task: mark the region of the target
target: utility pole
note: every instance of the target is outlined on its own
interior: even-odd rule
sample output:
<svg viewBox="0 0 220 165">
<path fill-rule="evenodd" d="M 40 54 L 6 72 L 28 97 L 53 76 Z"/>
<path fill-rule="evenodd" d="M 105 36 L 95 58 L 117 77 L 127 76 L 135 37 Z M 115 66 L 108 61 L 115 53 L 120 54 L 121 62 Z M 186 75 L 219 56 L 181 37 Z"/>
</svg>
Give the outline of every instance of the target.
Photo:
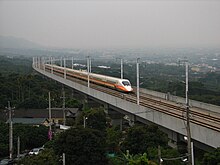
<svg viewBox="0 0 220 165">
<path fill-rule="evenodd" d="M 60 67 L 62 67 L 62 57 L 60 57 Z"/>
<path fill-rule="evenodd" d="M 74 58 L 72 56 L 72 70 L 73 68 L 73 64 Z"/>
<path fill-rule="evenodd" d="M 86 120 L 89 119 L 85 116 L 83 116 L 83 123 L 84 129 L 86 126 Z"/>
<path fill-rule="evenodd" d="M 65 154 L 64 152 L 62 156 L 63 160 L 63 165 L 65 165 Z"/>
<path fill-rule="evenodd" d="M 53 66 L 52 57 L 50 57 L 51 68 L 51 72 L 53 75 Z"/>
<path fill-rule="evenodd" d="M 191 156 L 192 160 L 192 165 L 194 165 L 194 151 L 193 142 L 191 140 L 191 152 L 192 158 Z"/>
<path fill-rule="evenodd" d="M 123 59 L 121 57 L 121 79 L 123 79 Z"/>
<path fill-rule="evenodd" d="M 66 79 L 66 58 L 64 58 L 64 79 Z"/>
<path fill-rule="evenodd" d="M 43 69 L 45 73 L 45 57 L 43 57 Z"/>
<path fill-rule="evenodd" d="M 161 149 L 159 144 L 158 149 L 158 155 L 159 161 L 159 165 L 162 165 L 161 153 Z"/>
<path fill-rule="evenodd" d="M 20 137 L 18 135 L 17 144 L 17 157 L 19 160 L 20 156 Z"/>
<path fill-rule="evenodd" d="M 87 56 L 87 69 L 88 83 L 88 89 L 90 86 L 90 74 L 89 76 L 90 68 L 90 56 Z"/>
<path fill-rule="evenodd" d="M 32 67 L 35 67 L 34 62 L 35 64 L 35 57 L 33 57 L 32 60 Z"/>
<path fill-rule="evenodd" d="M 190 123 L 190 111 L 189 106 L 188 91 L 188 85 L 189 87 L 188 80 L 188 61 L 186 57 L 185 59 L 181 60 L 180 61 L 180 62 L 184 62 L 185 64 L 185 85 L 186 83 L 185 89 L 186 105 L 186 126 L 187 140 L 187 144 L 188 160 L 188 164 L 191 165 L 192 165 L 192 161 L 194 158 L 193 159 L 192 148 L 191 138 Z"/>
<path fill-rule="evenodd" d="M 139 106 L 139 59 L 141 58 L 137 58 L 137 103 Z"/>
<path fill-rule="evenodd" d="M 123 58 L 117 58 L 116 59 L 117 62 L 117 59 L 120 59 L 120 69 L 121 79 L 123 79 Z"/>
<path fill-rule="evenodd" d="M 91 58 L 89 58 L 89 71 L 91 74 Z"/>
<path fill-rule="evenodd" d="M 40 57 L 38 57 L 38 67 L 40 70 Z"/>
<path fill-rule="evenodd" d="M 192 160 L 191 145 L 191 139 L 190 124 L 190 111 L 189 106 L 188 91 L 188 61 L 189 60 L 185 59 L 186 71 L 186 93 L 185 91 L 186 95 L 186 114 L 187 128 L 186 126 L 187 132 L 187 140 L 188 138 L 187 142 L 188 158 L 188 164 L 190 165 L 192 164 Z"/>
<path fill-rule="evenodd" d="M 65 94 L 64 85 L 62 85 L 62 95 L 64 96 L 60 97 L 63 99 L 63 103 L 62 107 L 63 111 L 63 123 L 64 127 L 66 124 L 66 120 L 65 107 Z"/>
<path fill-rule="evenodd" d="M 52 140 L 52 128 L 51 115 L 51 102 L 50 91 L 49 94 L 49 130 L 48 134 L 49 140 Z"/>
<path fill-rule="evenodd" d="M 9 117 L 8 122 L 9 120 L 9 158 L 12 159 L 13 153 L 13 130 L 12 115 L 12 109 L 10 105 L 10 103 L 8 100 L 8 107 L 6 108 L 8 112 Z"/>
</svg>

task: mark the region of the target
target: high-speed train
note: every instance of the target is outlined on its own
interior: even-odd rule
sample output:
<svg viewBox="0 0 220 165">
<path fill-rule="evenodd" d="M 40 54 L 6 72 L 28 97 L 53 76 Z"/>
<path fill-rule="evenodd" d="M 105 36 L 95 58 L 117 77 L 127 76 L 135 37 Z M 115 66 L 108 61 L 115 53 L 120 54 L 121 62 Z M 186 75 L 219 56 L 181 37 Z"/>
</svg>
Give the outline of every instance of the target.
<svg viewBox="0 0 220 165">
<path fill-rule="evenodd" d="M 132 92 L 133 90 L 133 88 L 131 86 L 130 81 L 126 79 L 122 79 L 109 76 L 101 75 L 102 74 L 89 73 L 89 78 L 91 82 L 97 84 L 115 89 L 119 91 L 126 92 Z M 88 78 L 88 72 L 86 71 L 76 70 L 68 68 L 66 68 L 66 75 L 69 76 L 84 80 L 87 80 Z M 53 71 L 64 74 L 64 68 L 56 65 L 45 64 L 45 68 L 50 70 L 53 69 Z"/>
</svg>

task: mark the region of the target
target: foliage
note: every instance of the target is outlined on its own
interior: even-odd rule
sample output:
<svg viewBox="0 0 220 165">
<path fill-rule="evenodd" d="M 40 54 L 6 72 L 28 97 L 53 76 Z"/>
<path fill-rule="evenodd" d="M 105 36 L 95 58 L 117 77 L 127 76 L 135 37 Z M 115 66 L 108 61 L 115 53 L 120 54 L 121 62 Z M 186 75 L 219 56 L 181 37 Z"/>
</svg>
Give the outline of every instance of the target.
<svg viewBox="0 0 220 165">
<path fill-rule="evenodd" d="M 149 161 L 148 160 L 147 155 L 146 153 L 134 155 L 135 156 L 131 155 L 130 154 L 128 150 L 127 149 L 126 154 L 124 154 L 125 157 L 128 163 L 126 164 L 131 165 L 149 165 Z"/>
<path fill-rule="evenodd" d="M 9 139 L 8 136 L 9 138 L 8 133 L 8 127 L 9 129 L 8 125 L 2 122 L 0 122 L 0 157 L 4 157 L 4 156 L 8 155 L 8 147 L 9 149 L 8 140 Z"/>
<path fill-rule="evenodd" d="M 15 124 L 14 127 L 14 142 L 17 142 L 17 137 L 19 136 L 21 140 L 21 150 L 28 149 L 30 149 L 42 146 L 43 145 L 47 142 L 48 138 L 48 128 L 44 126 L 38 126 L 40 127 L 27 125 L 21 124 Z"/>
<path fill-rule="evenodd" d="M 84 121 L 84 117 L 86 121 L 86 127 L 99 130 L 103 132 L 104 134 L 107 126 L 107 124 L 106 115 L 103 109 L 101 108 L 92 109 L 94 108 L 88 110 L 83 112 L 77 119 L 76 124 L 78 125 L 82 125 Z"/>
<path fill-rule="evenodd" d="M 122 144 L 122 150 L 124 151 L 128 150 L 133 154 L 142 154 L 147 151 L 147 148 L 152 147 L 158 146 L 159 145 L 163 146 L 167 146 L 168 140 L 167 135 L 160 131 L 157 126 L 138 126 L 138 125 L 129 129 L 126 137 Z"/>
<path fill-rule="evenodd" d="M 171 165 L 169 164 L 177 165 L 181 165 L 182 163 L 182 159 L 181 161 L 180 155 L 176 149 L 171 148 L 167 147 L 163 148 L 161 146 L 161 157 L 163 160 L 163 165 Z M 151 147 L 147 149 L 148 157 L 151 161 L 158 162 L 158 149 L 155 145 L 155 147 Z"/>
<path fill-rule="evenodd" d="M 175 165 L 181 165 L 182 163 L 182 159 L 178 157 L 180 157 L 181 156 L 176 149 L 166 148 L 167 149 L 162 148 L 161 153 L 163 160 L 164 158 L 163 165 L 170 165 L 171 163 Z M 176 160 L 164 160 L 167 159 L 173 159 L 171 158 L 176 158 Z M 177 159 L 178 158 L 180 159 Z"/>
<path fill-rule="evenodd" d="M 71 98 L 67 99 L 66 103 L 66 107 L 73 108 L 79 108 L 81 105 L 79 101 L 75 99 Z"/>
<path fill-rule="evenodd" d="M 0 54 L 0 71 L 3 75 L 12 73 L 27 74 L 31 73 L 32 71 L 31 67 L 30 67 L 32 62 L 32 58 L 28 58 L 20 56 L 21 57 L 13 57 L 13 58 L 2 56 Z"/>
<path fill-rule="evenodd" d="M 215 149 L 214 151 L 207 153 L 204 154 L 203 163 L 203 164 L 210 165 L 220 165 L 220 148 Z"/>
<path fill-rule="evenodd" d="M 19 124 L 14 124 L 13 127 L 13 140 L 14 152 L 16 152 L 17 142 L 17 138 L 19 135 L 21 143 L 20 144 L 21 151 L 25 150 L 26 149 L 31 149 L 33 148 L 42 146 L 48 139 L 47 136 L 48 129 L 44 126 L 39 126 L 39 127 L 27 125 Z M 4 156 L 8 155 L 8 144 L 9 134 L 8 125 L 5 123 L 0 123 L 0 157 L 4 157 Z"/>
<path fill-rule="evenodd" d="M 107 164 L 107 160 L 105 154 L 105 140 L 100 131 L 88 128 L 83 129 L 82 127 L 78 127 L 76 128 L 72 128 L 66 131 L 59 135 L 59 136 L 55 141 L 55 146 L 54 144 L 55 152 L 57 155 L 61 155 L 63 153 L 67 154 L 66 155 L 66 160 L 67 164 L 71 164 L 73 161 L 75 165 L 92 164 L 102 165 Z"/>
<path fill-rule="evenodd" d="M 44 148 L 51 149 L 55 148 L 54 147 L 55 140 L 53 139 L 48 141 L 44 144 Z"/>
<path fill-rule="evenodd" d="M 54 152 L 52 149 L 46 149 L 37 155 L 35 155 L 23 158 L 22 160 L 18 162 L 18 165 L 23 165 L 21 164 L 30 165 L 58 165 L 59 163 L 59 158 Z"/>
<path fill-rule="evenodd" d="M 51 91 L 52 101 L 52 107 L 62 107 L 62 99 L 60 99 L 61 95 L 61 85 L 58 83 L 50 79 L 48 79 L 40 75 L 36 74 L 36 72 L 32 69 L 31 65 L 32 59 L 20 57 L 22 58 L 18 59 L 20 58 L 13 59 L 1 56 L 0 57 L 0 69 L 0 85 L 0 108 L 3 108 L 7 106 L 7 102 L 11 100 L 13 106 L 17 108 L 36 108 L 34 109 L 43 108 L 48 108 L 48 92 Z M 66 107 L 79 107 L 80 105 L 76 99 L 72 99 L 72 95 L 71 90 L 65 90 L 66 96 Z M 20 71 L 20 67 L 24 69 L 24 71 Z M 2 63 L 3 60 L 6 63 Z"/>
<path fill-rule="evenodd" d="M 121 140 L 122 135 L 120 130 L 115 127 L 110 127 L 112 128 L 107 128 L 106 130 L 107 134 L 106 139 L 106 145 L 108 152 L 118 152 L 119 148 L 119 144 Z"/>
<path fill-rule="evenodd" d="M 148 157 L 146 153 L 142 154 L 130 155 L 128 150 L 126 154 L 122 153 L 114 157 L 110 157 L 109 160 L 109 164 L 112 165 L 117 165 L 121 164 L 126 165 L 157 165 L 156 163 L 150 160 L 148 160 Z"/>
</svg>

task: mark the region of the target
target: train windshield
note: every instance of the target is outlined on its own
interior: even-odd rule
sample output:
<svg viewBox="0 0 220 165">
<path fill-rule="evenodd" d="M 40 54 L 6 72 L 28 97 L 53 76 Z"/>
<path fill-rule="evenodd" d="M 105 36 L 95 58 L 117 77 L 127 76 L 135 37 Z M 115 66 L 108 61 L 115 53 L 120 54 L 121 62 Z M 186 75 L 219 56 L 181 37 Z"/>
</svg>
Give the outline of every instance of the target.
<svg viewBox="0 0 220 165">
<path fill-rule="evenodd" d="M 125 86 L 131 86 L 129 81 L 122 81 L 122 84 Z"/>
</svg>

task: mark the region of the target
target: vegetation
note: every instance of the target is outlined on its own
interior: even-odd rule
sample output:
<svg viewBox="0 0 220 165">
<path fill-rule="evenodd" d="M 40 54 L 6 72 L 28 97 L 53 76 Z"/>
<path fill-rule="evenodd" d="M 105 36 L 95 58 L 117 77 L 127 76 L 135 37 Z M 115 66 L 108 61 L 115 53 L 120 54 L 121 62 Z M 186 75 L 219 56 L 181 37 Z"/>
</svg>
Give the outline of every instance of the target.
<svg viewBox="0 0 220 165">
<path fill-rule="evenodd" d="M 122 144 L 122 151 L 124 151 L 128 150 L 133 154 L 142 154 L 146 152 L 148 148 L 155 147 L 157 148 L 158 144 L 159 145 L 166 147 L 167 147 L 168 141 L 166 134 L 159 130 L 157 126 L 143 126 L 135 125 L 134 127 L 130 128 L 125 139 Z"/>
<path fill-rule="evenodd" d="M 115 165 L 119 164 L 136 165 L 143 164 L 156 165 L 158 162 L 158 145 L 161 145 L 161 155 L 164 165 L 168 165 L 172 164 L 179 165 L 183 164 L 180 158 L 181 156 L 178 152 L 178 150 L 170 148 L 167 143 L 168 143 L 167 135 L 162 132 L 155 126 L 136 125 L 133 127 L 129 128 L 123 133 L 116 127 L 96 127 L 101 124 L 102 124 L 106 116 L 102 115 L 104 111 L 101 109 L 90 109 L 83 113 L 88 116 L 87 121 L 90 117 L 90 123 L 89 121 L 84 129 L 83 122 L 79 122 L 72 128 L 56 135 L 52 141 L 48 141 L 47 134 L 48 129 L 42 126 L 36 127 L 19 124 L 14 125 L 14 146 L 16 146 L 16 138 L 18 135 L 22 139 L 21 148 L 22 150 L 29 149 L 41 146 L 44 144 L 45 150 L 36 156 L 28 156 L 17 163 L 20 164 L 32 165 L 37 164 L 44 164 L 53 165 L 60 164 L 62 154 L 65 153 L 66 157 L 66 164 L 84 164 L 104 164 Z M 0 128 L 2 130 L 0 133 L 0 151 L 2 157 L 8 155 L 8 125 L 4 123 L 1 123 Z M 219 148 L 214 151 L 205 154 L 202 163 L 209 165 L 218 165 L 219 159 Z M 79 116 L 77 120 L 82 121 L 82 116 Z M 175 160 L 172 158 L 178 158 Z"/>
<path fill-rule="evenodd" d="M 44 126 L 38 126 L 40 127 L 26 125 L 20 124 L 14 124 L 13 127 L 13 139 L 14 153 L 18 152 L 17 151 L 17 141 L 18 135 L 20 138 L 20 142 L 21 140 L 20 147 L 21 151 L 27 150 L 31 150 L 30 149 L 43 146 L 48 140 L 47 136 L 48 134 L 48 129 Z M 0 123 L 0 157 L 4 157 L 8 155 L 8 151 L 9 145 L 8 146 L 9 133 L 9 129 L 8 124 L 1 122 Z"/>
<path fill-rule="evenodd" d="M 59 163 L 59 158 L 54 152 L 52 149 L 46 149 L 40 153 L 38 154 L 40 155 L 35 155 L 26 157 L 22 159 L 22 160 L 18 162 L 18 165 L 58 165 Z"/>
<path fill-rule="evenodd" d="M 36 164 L 60 164 L 59 160 L 62 153 L 66 153 L 66 160 L 67 164 L 75 163 L 73 164 L 129 164 L 133 165 L 140 164 L 147 164 L 155 165 L 158 161 L 158 145 L 160 145 L 162 158 L 166 158 L 162 164 L 166 165 L 170 164 L 169 159 L 180 157 L 178 150 L 169 148 L 167 144 L 168 140 L 166 135 L 160 131 L 158 127 L 154 126 L 150 126 L 136 125 L 128 129 L 122 133 L 117 127 L 111 127 L 108 118 L 102 109 L 86 109 L 76 120 L 74 127 L 55 136 L 55 140 L 48 142 L 47 136 L 48 129 L 42 126 L 36 127 L 19 124 L 14 124 L 14 152 L 16 148 L 17 137 L 19 136 L 21 140 L 21 150 L 31 149 L 45 144 L 46 150 L 38 155 L 22 159 L 18 164 L 25 164 L 29 165 Z M 36 74 L 31 67 L 31 59 L 22 57 L 16 59 L 0 56 L 0 108 L 2 109 L 6 106 L 8 101 L 11 101 L 13 106 L 17 108 L 48 108 L 48 92 L 51 92 L 53 107 L 62 107 L 61 92 L 61 85 L 51 80 Z M 148 64 L 142 63 L 140 67 L 140 77 L 141 87 L 164 92 L 169 92 L 175 95 L 184 96 L 185 86 L 182 82 L 184 79 L 184 67 L 166 66 L 162 64 Z M 209 73 L 201 75 L 194 75 L 190 72 L 189 98 L 198 100 L 214 104 L 220 105 L 220 82 L 220 78 L 219 74 L 213 73 Z M 5 157 L 8 153 L 8 125 L 4 123 L 0 123 L 0 157 Z M 214 151 L 205 154 L 201 163 L 209 165 L 216 165 L 220 162 L 219 155 L 219 148 Z M 111 70 L 105 70 L 98 68 L 94 68 L 94 72 L 120 77 L 119 66 L 111 63 Z M 129 78 L 134 86 L 136 84 L 135 73 L 136 68 L 134 64 L 125 65 L 125 78 Z M 71 107 L 80 107 L 81 105 L 77 99 L 72 98 L 71 90 L 66 90 L 66 106 Z M 177 165 L 182 164 L 181 160 L 172 160 L 172 163 Z M 84 120 L 86 128 L 83 128 Z"/>
<path fill-rule="evenodd" d="M 57 83 L 52 80 L 48 79 L 37 74 L 31 69 L 32 58 L 22 57 L 15 57 L 11 58 L 3 56 L 0 56 L 0 90 L 2 91 L 0 95 L 0 108 L 4 108 L 7 104 L 7 101 L 11 101 L 13 106 L 17 108 L 46 108 L 47 106 L 48 91 L 52 91 L 53 100 L 52 104 L 53 104 L 57 107 L 62 105 L 60 97 L 61 95 L 61 85 Z M 184 76 L 185 72 L 183 66 L 167 66 L 163 64 L 152 64 L 140 63 L 140 87 L 163 92 L 169 92 L 174 95 L 181 96 L 185 97 L 185 85 L 181 82 L 185 81 Z M 220 105 L 220 84 L 220 75 L 216 73 L 196 74 L 190 72 L 189 76 L 189 98 L 192 99 L 213 104 Z M 116 77 L 120 77 L 120 69 L 117 64 L 108 62 L 108 65 L 112 67 L 109 69 L 93 68 L 93 72 L 99 73 Z M 136 85 L 136 65 L 134 64 L 124 65 L 124 77 L 129 79 L 133 85 Z M 71 99 L 71 90 L 66 91 L 66 96 L 70 99 L 66 101 L 68 105 L 72 103 Z M 104 60 L 102 64 L 105 64 Z M 76 102 L 75 106 L 78 106 Z"/>
<path fill-rule="evenodd" d="M 35 73 L 31 67 L 32 59 L 22 57 L 20 58 L 7 58 L 0 55 L 0 60 L 2 64 L 0 70 L 0 108 L 4 108 L 7 106 L 7 102 L 11 100 L 11 105 L 16 107 L 17 109 L 22 108 L 48 108 L 48 92 L 51 91 L 52 101 L 52 107 L 62 107 L 62 99 L 59 99 L 62 95 L 61 91 L 62 85 L 52 80 Z M 71 107 L 79 107 L 80 105 L 77 100 L 72 98 L 72 90 L 65 90 L 66 96 L 66 106 Z M 2 63 L 3 60 L 6 63 Z"/>
<path fill-rule="evenodd" d="M 214 151 L 207 153 L 204 154 L 203 163 L 203 164 L 210 165 L 220 165 L 220 148 L 215 149 Z"/>
<path fill-rule="evenodd" d="M 105 154 L 105 140 L 100 131 L 93 129 L 88 128 L 82 129 L 82 127 L 77 127 L 79 128 L 73 128 L 64 132 L 64 133 L 60 134 L 60 135 L 55 142 L 54 149 L 55 147 L 55 153 L 62 156 L 62 152 L 66 154 L 66 160 L 67 164 L 71 164 L 73 161 L 75 165 L 92 164 L 103 165 L 107 164 L 107 160 Z"/>
<path fill-rule="evenodd" d="M 84 120 L 85 117 L 86 127 L 89 128 L 100 130 L 100 131 L 105 132 L 107 125 L 106 114 L 102 108 L 92 109 L 94 108 L 90 109 L 86 111 L 85 111 L 81 114 L 82 115 L 78 117 L 77 122 L 76 124 L 79 125 L 83 124 Z"/>
</svg>

